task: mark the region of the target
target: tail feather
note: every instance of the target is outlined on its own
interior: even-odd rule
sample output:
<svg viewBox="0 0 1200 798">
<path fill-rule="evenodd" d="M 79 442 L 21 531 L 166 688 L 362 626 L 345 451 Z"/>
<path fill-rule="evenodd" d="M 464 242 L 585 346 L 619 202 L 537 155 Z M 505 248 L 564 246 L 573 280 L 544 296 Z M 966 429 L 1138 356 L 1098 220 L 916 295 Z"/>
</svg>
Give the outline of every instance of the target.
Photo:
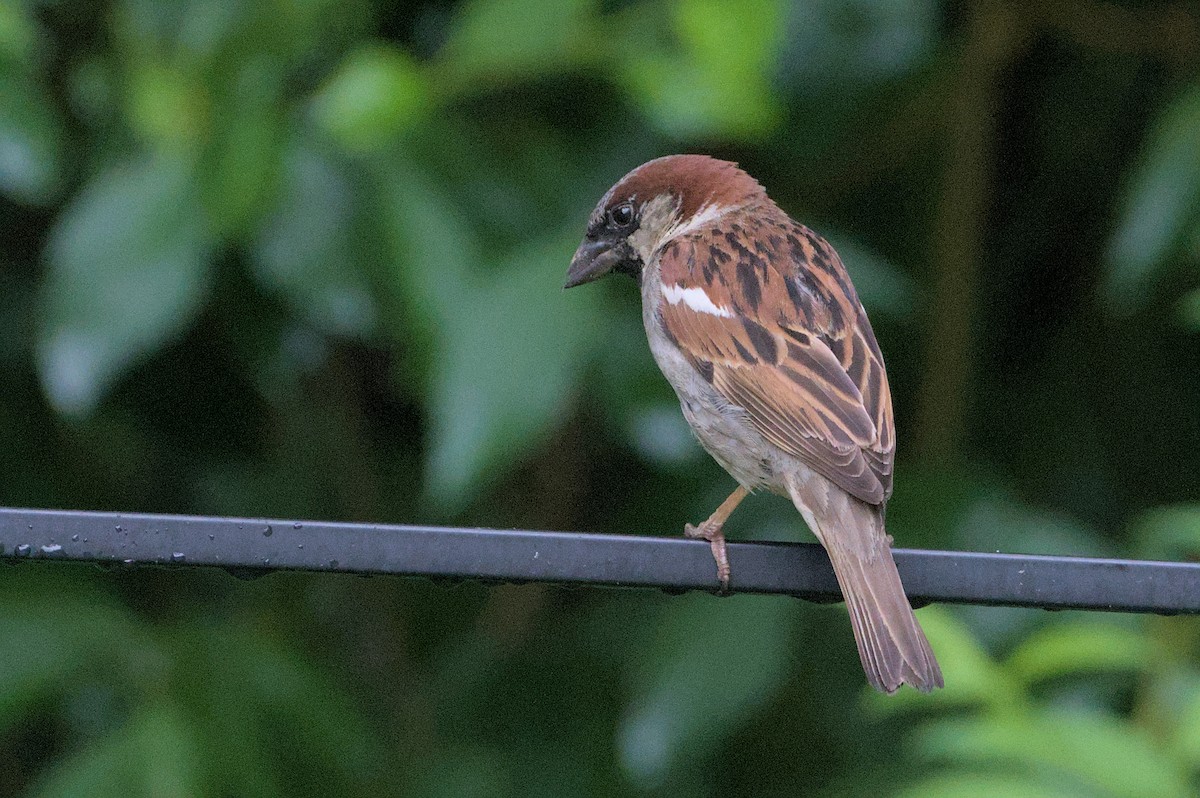
<svg viewBox="0 0 1200 798">
<path fill-rule="evenodd" d="M 890 542 L 885 533 L 881 509 L 852 497 L 820 475 L 810 472 L 789 481 L 788 487 L 793 501 L 829 555 L 849 612 L 861 661 L 869 682 L 876 688 L 890 695 L 905 683 L 925 693 L 943 685 L 943 678 L 937 661 L 908 601 L 891 553 Z"/>
</svg>

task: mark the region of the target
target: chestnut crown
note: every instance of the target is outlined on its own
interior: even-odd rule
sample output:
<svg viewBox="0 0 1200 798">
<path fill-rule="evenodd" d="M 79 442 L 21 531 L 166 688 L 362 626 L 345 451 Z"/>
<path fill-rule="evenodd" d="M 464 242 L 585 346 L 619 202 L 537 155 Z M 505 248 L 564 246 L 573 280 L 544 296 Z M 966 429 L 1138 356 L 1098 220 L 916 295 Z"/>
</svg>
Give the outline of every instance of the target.
<svg viewBox="0 0 1200 798">
<path fill-rule="evenodd" d="M 603 213 L 628 202 L 641 203 L 669 194 L 679 202 L 679 220 L 688 220 L 707 204 L 730 206 L 743 204 L 765 194 L 758 182 L 732 162 L 724 161 L 703 155 L 671 155 L 652 160 L 636 168 L 623 177 L 601 200 L 596 212 Z"/>
<path fill-rule="evenodd" d="M 736 207 L 767 199 L 764 190 L 752 177 L 732 163 L 701 155 L 672 155 L 650 161 L 629 172 L 604 195 L 590 217 L 586 235 L 572 261 L 566 288 L 592 281 L 612 272 L 640 275 L 647 247 L 662 240 L 668 230 L 678 229 L 707 207 Z"/>
</svg>

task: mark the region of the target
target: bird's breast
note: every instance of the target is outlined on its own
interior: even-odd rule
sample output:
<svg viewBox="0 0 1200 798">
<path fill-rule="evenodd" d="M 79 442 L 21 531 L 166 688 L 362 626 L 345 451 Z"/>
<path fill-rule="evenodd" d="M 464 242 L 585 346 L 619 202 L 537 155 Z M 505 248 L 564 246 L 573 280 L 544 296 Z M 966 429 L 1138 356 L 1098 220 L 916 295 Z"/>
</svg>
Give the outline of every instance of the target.
<svg viewBox="0 0 1200 798">
<path fill-rule="evenodd" d="M 665 332 L 658 314 L 663 295 L 658 264 L 652 260 L 643 271 L 642 287 L 643 320 L 651 352 L 661 371 L 676 392 L 685 418 L 698 440 L 714 459 L 741 484 L 752 490 L 762 488 L 781 490 L 782 483 L 777 475 L 779 452 L 753 426 L 744 410 L 730 403 L 716 391 Z"/>
</svg>

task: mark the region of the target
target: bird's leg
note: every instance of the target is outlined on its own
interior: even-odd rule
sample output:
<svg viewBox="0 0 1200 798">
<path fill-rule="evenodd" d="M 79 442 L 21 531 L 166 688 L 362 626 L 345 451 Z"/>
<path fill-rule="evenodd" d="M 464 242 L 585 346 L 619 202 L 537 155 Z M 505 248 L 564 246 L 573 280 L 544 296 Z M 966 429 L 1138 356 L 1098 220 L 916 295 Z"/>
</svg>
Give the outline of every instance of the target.
<svg viewBox="0 0 1200 798">
<path fill-rule="evenodd" d="M 735 490 L 716 510 L 709 518 L 698 526 L 686 524 L 684 530 L 685 536 L 692 539 L 701 539 L 709 541 L 716 565 L 721 594 L 729 593 L 730 577 L 730 567 L 727 554 L 725 538 L 722 531 L 724 523 L 749 492 L 745 487 L 739 485 Z"/>
</svg>

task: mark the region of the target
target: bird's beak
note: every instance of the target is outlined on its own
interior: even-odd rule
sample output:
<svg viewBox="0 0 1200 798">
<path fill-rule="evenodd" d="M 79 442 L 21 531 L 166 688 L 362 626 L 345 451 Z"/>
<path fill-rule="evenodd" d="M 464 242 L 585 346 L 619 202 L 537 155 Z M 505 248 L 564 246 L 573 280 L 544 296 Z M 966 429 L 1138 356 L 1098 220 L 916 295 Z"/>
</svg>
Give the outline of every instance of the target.
<svg viewBox="0 0 1200 798">
<path fill-rule="evenodd" d="M 584 239 L 571 261 L 564 288 L 569 288 L 593 281 L 612 271 L 615 266 L 622 261 L 623 255 L 619 246 L 614 246 L 612 242 L 601 238 L 596 240 Z"/>
</svg>

